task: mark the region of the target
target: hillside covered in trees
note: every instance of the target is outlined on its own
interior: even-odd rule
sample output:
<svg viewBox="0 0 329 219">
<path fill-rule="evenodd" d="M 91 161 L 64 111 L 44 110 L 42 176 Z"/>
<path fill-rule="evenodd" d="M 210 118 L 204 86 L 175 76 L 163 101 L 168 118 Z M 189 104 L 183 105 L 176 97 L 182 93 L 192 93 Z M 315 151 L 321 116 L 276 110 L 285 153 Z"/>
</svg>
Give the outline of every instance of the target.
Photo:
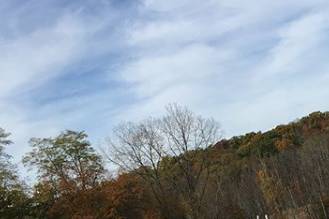
<svg viewBox="0 0 329 219">
<path fill-rule="evenodd" d="M 34 186 L 30 187 L 20 180 L 12 163 L 11 156 L 5 153 L 5 148 L 11 144 L 10 135 L 4 130 L 0 129 L 0 218 L 49 219 L 65 218 L 143 219 L 226 219 L 253 218 L 267 214 L 271 218 L 329 218 L 329 113 L 316 112 L 287 125 L 281 125 L 267 132 L 256 132 L 221 140 L 219 126 L 216 121 L 198 116 L 187 109 L 176 105 L 169 105 L 164 117 L 147 119 L 137 123 L 131 122 L 121 124 L 115 128 L 108 144 L 101 153 L 97 152 L 90 143 L 86 132 L 72 131 L 64 131 L 57 136 L 48 138 L 31 138 L 31 151 L 24 156 L 23 162 L 26 167 L 38 171 L 38 181 Z M 108 166 L 118 166 L 118 172 L 112 173 L 107 170 Z"/>
</svg>

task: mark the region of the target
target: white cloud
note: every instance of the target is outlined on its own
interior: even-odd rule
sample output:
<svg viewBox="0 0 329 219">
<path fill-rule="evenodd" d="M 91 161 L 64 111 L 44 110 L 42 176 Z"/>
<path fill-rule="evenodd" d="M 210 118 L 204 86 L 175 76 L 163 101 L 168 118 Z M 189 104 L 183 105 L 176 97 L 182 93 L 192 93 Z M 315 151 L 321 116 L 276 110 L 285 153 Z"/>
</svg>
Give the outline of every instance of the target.
<svg viewBox="0 0 329 219">
<path fill-rule="evenodd" d="M 328 2 L 324 0 L 261 1 L 223 0 L 190 1 L 180 0 L 147 0 L 135 10 L 119 11 L 128 9 L 104 9 L 112 4 L 93 3 L 95 7 L 90 7 L 81 2 L 78 9 L 74 4 L 68 7 L 57 6 L 56 10 L 52 10 L 46 22 L 31 18 L 33 24 L 21 22 L 22 10 L 25 16 L 40 8 L 26 4 L 18 12 L 9 6 L 16 17 L 8 16 L 7 28 L 0 28 L 0 108 L 0 125 L 12 132 L 16 143 L 10 151 L 18 158 L 27 150 L 26 143 L 29 137 L 48 136 L 67 128 L 87 129 L 95 141 L 110 133 L 110 128 L 121 120 L 133 120 L 160 114 L 167 102 L 176 102 L 187 105 L 197 112 L 206 116 L 211 115 L 221 122 L 227 136 L 255 130 L 265 130 L 279 123 L 287 122 L 315 110 L 326 110 L 329 106 L 324 100 L 328 98 L 329 66 L 327 62 L 328 38 Z M 39 91 L 41 96 L 47 96 L 48 84 L 57 87 L 56 91 L 61 92 L 62 82 L 51 83 L 60 76 L 67 76 L 87 69 L 86 74 L 97 75 L 96 83 L 78 76 L 65 81 L 65 87 L 75 89 L 75 85 L 84 84 L 88 92 L 81 92 L 81 96 L 64 96 L 55 101 L 39 103 L 32 98 L 39 96 L 29 90 Z M 29 103 L 21 102 L 21 95 L 26 95 Z M 102 89 L 98 87 L 105 84 L 109 86 Z"/>
<path fill-rule="evenodd" d="M 329 29 L 329 15 L 329 10 L 323 10 L 322 12 L 307 14 L 299 19 L 288 24 L 278 30 L 279 43 L 269 51 L 264 63 L 260 70 L 260 77 L 266 77 L 270 75 L 285 74 L 300 74 L 311 68 L 314 69 L 314 63 L 316 63 L 322 67 L 327 64 L 323 59 L 326 46 L 328 41 L 327 32 Z"/>
<path fill-rule="evenodd" d="M 144 5 L 147 9 L 159 11 L 170 11 L 176 9 L 178 9 L 182 7 L 192 3 L 193 5 L 193 1 L 189 0 L 182 0 L 178 1 L 174 0 L 161 1 L 157 0 L 145 0 L 144 3 Z M 195 0 L 194 3 L 196 2 Z"/>
<path fill-rule="evenodd" d="M 121 73 L 122 75 L 122 79 L 128 83 L 132 84 L 138 96 L 143 98 L 158 94 L 159 92 L 163 92 L 174 87 L 178 84 L 184 84 L 188 85 L 196 82 L 201 84 L 208 83 L 208 81 L 220 75 L 221 71 L 221 66 L 231 55 L 229 51 L 217 51 L 216 49 L 206 45 L 191 45 L 179 50 L 172 51 L 172 53 L 158 56 L 144 56 L 140 59 L 127 65 Z"/>
<path fill-rule="evenodd" d="M 63 68 L 73 60 L 77 56 L 84 46 L 84 31 L 80 24 L 70 18 L 66 18 L 64 19 L 60 19 L 55 26 L 33 32 L 26 36 L 22 36 L 17 39 L 1 41 L 0 49 L 1 53 L 0 60 L 0 70 L 2 78 L 0 82 L 0 96 L 6 96 L 15 89 L 19 89 L 23 86 L 33 87 L 35 84 L 39 84 L 46 80 L 64 72 Z"/>
<path fill-rule="evenodd" d="M 89 46 L 94 42 L 88 43 L 89 37 L 99 29 L 99 24 L 89 26 L 75 13 L 60 15 L 52 25 L 45 27 L 43 26 L 32 31 L 13 38 L 3 37 L 0 40 L 0 107 L 1 111 L 0 118 L 0 126 L 12 133 L 11 139 L 16 143 L 8 149 L 9 153 L 13 155 L 18 163 L 21 157 L 28 149 L 28 140 L 32 137 L 45 137 L 53 135 L 66 128 L 75 127 L 77 123 L 86 112 L 77 113 L 76 111 L 69 113 L 63 109 L 68 108 L 82 100 L 76 100 L 54 103 L 50 106 L 48 105 L 32 107 L 34 105 L 33 98 L 30 98 L 30 103 L 21 102 L 23 95 L 28 96 L 30 91 L 37 88 L 62 75 L 67 74 L 67 70 L 84 56 Z"/>
<path fill-rule="evenodd" d="M 123 118 L 130 118 L 146 116 L 160 110 L 166 103 L 174 101 L 189 105 L 192 109 L 215 117 L 222 122 L 228 136 L 254 130 L 266 130 L 279 123 L 288 122 L 313 110 L 326 108 L 320 99 L 329 94 L 325 90 L 324 76 L 328 74 L 328 65 L 326 59 L 328 40 L 327 3 L 323 1 L 253 1 L 248 3 L 239 1 L 215 1 L 209 0 L 200 5 L 196 1 L 189 4 L 183 1 L 176 2 L 147 1 L 145 10 L 158 11 L 159 15 L 151 20 L 139 20 L 129 33 L 131 38 L 128 44 L 137 48 L 136 56 L 121 72 L 123 80 L 131 85 L 131 93 L 140 98 L 131 109 L 121 113 Z M 313 78 L 310 72 L 313 68 L 316 71 Z"/>
</svg>

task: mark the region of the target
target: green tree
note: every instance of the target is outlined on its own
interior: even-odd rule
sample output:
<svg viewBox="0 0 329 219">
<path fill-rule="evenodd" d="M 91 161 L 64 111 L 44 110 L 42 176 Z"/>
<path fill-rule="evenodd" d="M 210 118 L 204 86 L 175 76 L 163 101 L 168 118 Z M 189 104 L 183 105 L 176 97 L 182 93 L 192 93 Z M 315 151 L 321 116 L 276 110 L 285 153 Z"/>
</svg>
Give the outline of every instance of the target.
<svg viewBox="0 0 329 219">
<path fill-rule="evenodd" d="M 19 180 L 18 176 L 16 172 L 16 167 L 11 162 L 11 156 L 5 152 L 5 147 L 12 143 L 8 138 L 10 135 L 10 133 L 6 133 L 4 129 L 0 128 L 0 212 L 1 218 L 23 218 L 27 214 L 26 209 L 27 211 L 27 197 L 25 193 L 23 184 Z"/>
<path fill-rule="evenodd" d="M 39 191 L 35 190 L 38 195 L 38 199 L 42 198 L 42 202 L 35 204 L 38 205 L 48 206 L 50 210 L 59 202 L 66 203 L 67 212 L 59 212 L 68 214 L 64 218 L 73 216 L 78 213 L 81 215 L 81 211 L 88 210 L 80 205 L 76 204 L 80 198 L 86 199 L 86 195 L 89 190 L 98 186 L 103 177 L 104 172 L 103 163 L 101 158 L 92 147 L 90 143 L 87 139 L 87 135 L 83 132 L 70 131 L 66 131 L 54 138 L 35 138 L 31 139 L 30 143 L 33 149 L 23 159 L 24 164 L 31 167 L 37 167 L 39 179 L 42 184 L 38 184 Z M 45 191 L 47 194 L 40 194 L 40 191 Z M 44 200 L 45 196 L 49 200 Z M 84 204 L 88 206 L 88 201 Z"/>
</svg>

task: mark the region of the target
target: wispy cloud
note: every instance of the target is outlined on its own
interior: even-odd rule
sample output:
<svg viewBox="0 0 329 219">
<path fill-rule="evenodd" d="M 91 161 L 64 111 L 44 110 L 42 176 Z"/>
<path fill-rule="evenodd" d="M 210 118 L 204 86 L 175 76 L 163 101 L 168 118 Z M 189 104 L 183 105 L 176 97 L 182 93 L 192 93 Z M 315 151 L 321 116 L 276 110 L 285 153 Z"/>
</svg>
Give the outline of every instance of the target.
<svg viewBox="0 0 329 219">
<path fill-rule="evenodd" d="M 85 129 L 91 134 L 93 141 L 97 142 L 110 133 L 111 127 L 121 120 L 132 120 L 159 114 L 168 102 L 177 102 L 188 105 L 197 112 L 212 116 L 221 122 L 227 136 L 255 130 L 265 130 L 279 123 L 287 122 L 315 110 L 328 110 L 329 105 L 325 101 L 328 97 L 329 67 L 327 54 L 329 50 L 329 4 L 326 0 L 302 1 L 274 1 L 208 0 L 204 1 L 150 0 L 132 1 L 128 0 L 78 1 L 49 1 L 31 0 L 24 3 L 17 1 L 5 1 L 0 7 L 0 124 L 11 132 L 16 143 L 10 151 L 18 159 L 27 149 L 27 139 L 32 136 L 48 136 L 66 128 Z"/>
</svg>

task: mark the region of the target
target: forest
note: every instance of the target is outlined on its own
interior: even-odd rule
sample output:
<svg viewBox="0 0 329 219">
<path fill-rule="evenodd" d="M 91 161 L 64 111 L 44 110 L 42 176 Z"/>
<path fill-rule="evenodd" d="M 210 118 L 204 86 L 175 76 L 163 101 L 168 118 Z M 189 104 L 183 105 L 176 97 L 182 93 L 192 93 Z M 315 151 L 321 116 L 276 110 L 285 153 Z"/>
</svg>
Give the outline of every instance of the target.
<svg viewBox="0 0 329 219">
<path fill-rule="evenodd" d="M 96 149 L 88 139 L 88 135 L 84 131 L 64 130 L 56 136 L 45 138 L 33 137 L 29 142 L 30 150 L 22 159 L 25 168 L 30 170 L 37 178 L 34 185 L 30 185 L 22 180 L 11 156 L 6 153 L 6 148 L 11 146 L 12 142 L 10 132 L 0 128 L 0 219 L 7 219 L 134 219 L 226 219 L 263 218 L 266 214 L 272 219 L 307 218 L 316 219 L 329 218 L 329 112 L 316 112 L 286 125 L 280 125 L 266 132 L 254 132 L 228 139 L 222 139 L 222 128 L 213 118 L 205 118 L 192 112 L 188 108 L 175 104 L 167 105 L 165 115 L 155 118 L 149 118 L 136 122 L 124 122 L 116 126 L 102 149 Z"/>
</svg>

